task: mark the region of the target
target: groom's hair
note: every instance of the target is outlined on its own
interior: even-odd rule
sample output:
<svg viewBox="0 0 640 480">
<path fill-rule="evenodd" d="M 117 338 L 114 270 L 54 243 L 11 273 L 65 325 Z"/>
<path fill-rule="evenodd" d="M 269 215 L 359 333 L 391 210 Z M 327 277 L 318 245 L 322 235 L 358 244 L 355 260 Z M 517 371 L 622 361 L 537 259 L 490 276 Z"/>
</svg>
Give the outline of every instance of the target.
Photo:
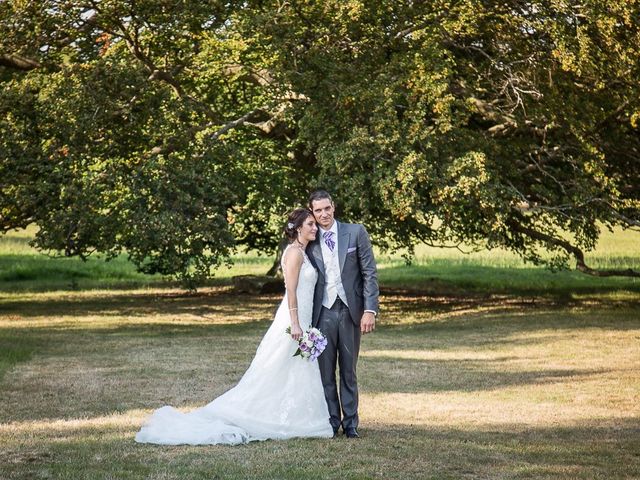
<svg viewBox="0 0 640 480">
<path fill-rule="evenodd" d="M 331 195 L 325 190 L 320 189 L 312 192 L 309 197 L 308 201 L 308 205 L 311 210 L 313 210 L 313 203 L 314 201 L 318 201 L 324 199 L 328 199 L 332 204 L 333 202 Z"/>
</svg>

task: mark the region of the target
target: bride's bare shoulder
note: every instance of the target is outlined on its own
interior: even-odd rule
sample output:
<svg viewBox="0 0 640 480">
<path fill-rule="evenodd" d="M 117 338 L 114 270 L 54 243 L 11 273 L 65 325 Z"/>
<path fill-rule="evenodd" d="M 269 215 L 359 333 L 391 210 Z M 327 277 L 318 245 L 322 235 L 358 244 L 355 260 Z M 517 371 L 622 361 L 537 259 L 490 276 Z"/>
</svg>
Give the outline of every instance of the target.
<svg viewBox="0 0 640 480">
<path fill-rule="evenodd" d="M 292 265 L 303 263 L 304 259 L 304 253 L 301 247 L 299 247 L 293 244 L 289 244 L 285 249 L 283 253 L 282 259 L 283 265 L 293 261 Z"/>
</svg>

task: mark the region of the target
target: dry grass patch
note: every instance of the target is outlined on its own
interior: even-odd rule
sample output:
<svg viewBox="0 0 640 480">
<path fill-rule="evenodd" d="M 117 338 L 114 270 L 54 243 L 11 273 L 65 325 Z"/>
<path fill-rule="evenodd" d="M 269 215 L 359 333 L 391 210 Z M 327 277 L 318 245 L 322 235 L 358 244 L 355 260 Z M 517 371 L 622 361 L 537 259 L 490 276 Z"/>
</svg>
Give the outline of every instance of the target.
<svg viewBox="0 0 640 480">
<path fill-rule="evenodd" d="M 609 304 L 574 301 L 562 305 L 553 300 L 492 297 L 435 299 L 399 293 L 383 297 L 383 321 L 375 333 L 364 338 L 359 366 L 362 438 L 358 441 L 301 439 L 285 442 L 262 442 L 239 447 L 163 447 L 134 444 L 133 436 L 150 410 L 167 403 L 186 409 L 201 406 L 236 383 L 248 365 L 277 305 L 278 296 L 238 296 L 224 288 L 212 288 L 194 297 L 173 290 L 93 291 L 64 294 L 16 294 L 0 302 L 0 342 L 11 346 L 18 338 L 32 350 L 28 356 L 13 361 L 0 381 L 0 478 L 139 479 L 288 478 L 435 478 L 494 478 L 499 479 L 554 478 L 632 478 L 640 476 L 640 398 L 640 311 L 635 300 Z"/>
</svg>

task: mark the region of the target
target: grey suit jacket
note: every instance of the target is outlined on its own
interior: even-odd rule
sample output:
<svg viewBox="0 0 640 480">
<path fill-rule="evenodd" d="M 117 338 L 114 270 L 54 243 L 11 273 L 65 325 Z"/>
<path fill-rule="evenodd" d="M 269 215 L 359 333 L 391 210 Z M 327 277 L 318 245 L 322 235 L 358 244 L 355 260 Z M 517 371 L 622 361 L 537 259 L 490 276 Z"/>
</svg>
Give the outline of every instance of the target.
<svg viewBox="0 0 640 480">
<path fill-rule="evenodd" d="M 365 310 L 371 310 L 377 313 L 379 305 L 378 301 L 379 291 L 377 277 L 377 269 L 368 233 L 363 225 L 342 223 L 336 220 L 338 241 L 338 256 L 342 282 L 346 295 L 351 318 L 355 325 L 359 325 L 363 314 Z M 316 240 L 307 246 L 307 255 L 319 272 L 318 279 L 315 287 L 312 325 L 316 326 L 320 315 L 325 285 L 325 272 L 321 244 L 321 236 L 319 231 Z"/>
</svg>

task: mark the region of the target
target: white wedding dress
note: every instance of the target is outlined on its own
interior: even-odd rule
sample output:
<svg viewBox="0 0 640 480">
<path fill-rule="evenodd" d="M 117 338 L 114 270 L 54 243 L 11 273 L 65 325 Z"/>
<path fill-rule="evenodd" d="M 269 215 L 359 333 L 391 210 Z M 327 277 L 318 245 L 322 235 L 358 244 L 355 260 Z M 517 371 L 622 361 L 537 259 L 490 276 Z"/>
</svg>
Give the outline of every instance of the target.
<svg viewBox="0 0 640 480">
<path fill-rule="evenodd" d="M 189 444 L 193 445 L 210 444 L 227 444 L 232 445 L 267 439 L 287 439 L 295 437 L 324 437 L 329 438 L 333 435 L 317 362 L 293 356 L 298 344 L 284 331 L 291 324 L 286 293 L 272 323 L 262 340 L 249 367 L 237 385 L 205 406 L 185 414 L 168 405 L 155 411 L 147 420 L 135 438 L 137 442 L 168 445 Z M 317 272 L 305 255 L 299 275 L 297 290 L 298 316 L 302 330 L 306 332 L 311 323 L 314 288 L 317 280 Z"/>
</svg>

